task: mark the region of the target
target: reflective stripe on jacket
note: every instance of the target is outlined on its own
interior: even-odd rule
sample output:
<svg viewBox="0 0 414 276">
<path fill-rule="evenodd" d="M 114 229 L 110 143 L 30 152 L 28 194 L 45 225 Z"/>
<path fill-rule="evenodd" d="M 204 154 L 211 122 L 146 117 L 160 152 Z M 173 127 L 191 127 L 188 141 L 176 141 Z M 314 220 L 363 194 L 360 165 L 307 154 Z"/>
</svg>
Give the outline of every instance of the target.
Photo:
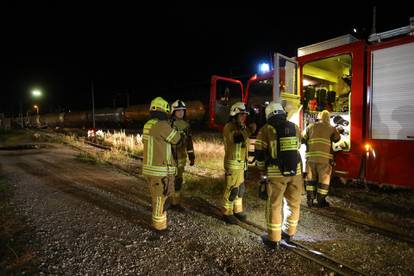
<svg viewBox="0 0 414 276">
<path fill-rule="evenodd" d="M 224 164 L 225 170 L 243 170 L 246 168 L 246 164 L 248 155 L 249 137 L 253 132 L 247 127 L 241 128 L 234 122 L 228 122 L 225 126 L 223 130 L 223 135 L 225 151 Z M 239 143 L 235 143 L 234 138 L 235 134 L 243 136 L 243 141 Z"/>
<path fill-rule="evenodd" d="M 169 174 L 175 174 L 176 170 L 174 158 L 172 157 L 171 144 L 177 144 L 180 140 L 180 135 L 177 130 L 171 128 L 171 127 L 167 121 L 155 119 L 151 119 L 144 125 L 143 134 L 144 151 L 143 166 L 143 174 L 153 176 L 165 176 Z"/>
<path fill-rule="evenodd" d="M 320 163 L 329 163 L 333 158 L 332 142 L 336 142 L 340 140 L 340 135 L 338 131 L 332 126 L 328 123 L 322 122 L 317 122 L 310 125 L 306 129 L 303 138 L 307 146 L 306 157 L 307 161 L 315 162 Z"/>
</svg>

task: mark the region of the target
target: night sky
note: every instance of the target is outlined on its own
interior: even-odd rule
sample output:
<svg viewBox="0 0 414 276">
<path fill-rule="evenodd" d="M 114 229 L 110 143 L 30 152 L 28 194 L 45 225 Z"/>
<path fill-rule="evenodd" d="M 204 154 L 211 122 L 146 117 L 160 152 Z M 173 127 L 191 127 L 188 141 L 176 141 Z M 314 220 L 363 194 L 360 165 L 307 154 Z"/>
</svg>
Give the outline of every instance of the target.
<svg viewBox="0 0 414 276">
<path fill-rule="evenodd" d="M 40 100 L 41 113 L 68 110 L 82 110 L 91 108 L 90 85 L 94 80 L 96 107 L 113 107 L 114 97 L 118 106 L 125 105 L 125 94 L 130 94 L 130 104 L 145 103 L 155 96 L 161 95 L 172 101 L 177 98 L 207 100 L 210 76 L 214 74 L 236 77 L 245 77 L 256 72 L 258 63 L 262 61 L 270 62 L 273 52 L 277 51 L 290 56 L 296 56 L 297 48 L 352 32 L 354 26 L 359 30 L 357 36 L 364 37 L 370 32 L 372 23 L 372 4 L 352 3 L 348 1 L 338 1 L 339 7 L 294 3 L 287 6 L 259 5 L 220 8 L 212 3 L 202 6 L 166 6 L 160 2 L 158 6 L 144 7 L 137 1 L 130 5 L 122 4 L 118 1 L 112 1 L 108 4 L 76 4 L 71 1 L 32 1 L 37 3 L 26 4 L 19 1 L 0 3 L 1 37 L 0 71 L 1 89 L 0 112 L 17 114 L 20 102 L 26 111 L 34 102 L 30 95 L 30 90 L 35 87 L 40 88 L 45 96 Z M 392 2 L 394 6 L 377 4 L 377 32 L 409 25 L 409 16 L 414 16 L 414 10 L 406 4 Z"/>
</svg>

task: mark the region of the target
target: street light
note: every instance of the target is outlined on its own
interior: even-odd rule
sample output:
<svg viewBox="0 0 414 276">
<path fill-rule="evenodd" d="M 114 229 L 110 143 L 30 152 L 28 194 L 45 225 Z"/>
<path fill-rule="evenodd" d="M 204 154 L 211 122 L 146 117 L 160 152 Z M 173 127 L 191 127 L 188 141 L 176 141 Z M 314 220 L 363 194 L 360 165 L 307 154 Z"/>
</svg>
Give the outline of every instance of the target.
<svg viewBox="0 0 414 276">
<path fill-rule="evenodd" d="M 39 115 L 39 109 L 38 105 L 34 105 L 33 108 L 36 109 L 37 115 Z"/>
<path fill-rule="evenodd" d="M 32 95 L 37 98 L 42 96 L 42 92 L 40 90 L 36 89 L 32 91 Z"/>
</svg>

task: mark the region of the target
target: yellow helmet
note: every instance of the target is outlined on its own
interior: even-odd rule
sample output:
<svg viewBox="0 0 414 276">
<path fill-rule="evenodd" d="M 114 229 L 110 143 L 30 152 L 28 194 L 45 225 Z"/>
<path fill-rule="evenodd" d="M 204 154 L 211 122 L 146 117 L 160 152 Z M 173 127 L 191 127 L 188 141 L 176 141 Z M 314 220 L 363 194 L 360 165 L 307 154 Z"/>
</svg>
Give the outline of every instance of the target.
<svg viewBox="0 0 414 276">
<path fill-rule="evenodd" d="M 157 97 L 151 101 L 150 107 L 150 111 L 159 111 L 167 113 L 171 112 L 170 111 L 170 107 L 167 101 L 166 101 L 161 97 Z"/>
<path fill-rule="evenodd" d="M 235 102 L 237 103 L 233 104 L 230 110 L 230 116 L 235 116 L 240 113 L 250 114 L 249 113 L 245 105 L 243 102 Z"/>
<path fill-rule="evenodd" d="M 317 117 L 318 119 L 319 120 L 323 122 L 328 123 L 330 122 L 330 115 L 329 111 L 325 110 L 321 111 L 323 112 L 319 112 Z"/>
<path fill-rule="evenodd" d="M 184 102 L 180 100 L 176 100 L 173 104 L 172 102 L 171 109 L 171 113 L 174 113 L 174 111 L 179 110 L 186 110 L 186 106 Z"/>
<path fill-rule="evenodd" d="M 266 118 L 267 120 L 271 117 L 278 114 L 286 114 L 286 113 L 281 103 L 273 102 L 271 102 L 266 106 L 265 111 Z"/>
</svg>

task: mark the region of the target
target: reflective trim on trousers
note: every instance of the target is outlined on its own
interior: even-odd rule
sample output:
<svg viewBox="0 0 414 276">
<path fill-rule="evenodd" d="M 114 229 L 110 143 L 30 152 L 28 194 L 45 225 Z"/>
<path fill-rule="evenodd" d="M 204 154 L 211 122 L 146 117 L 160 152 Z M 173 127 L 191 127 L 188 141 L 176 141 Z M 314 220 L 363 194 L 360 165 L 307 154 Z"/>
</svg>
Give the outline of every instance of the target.
<svg viewBox="0 0 414 276">
<path fill-rule="evenodd" d="M 328 194 L 328 190 L 323 189 L 319 188 L 317 189 L 317 193 L 318 193 L 322 195 L 327 195 Z"/>
<path fill-rule="evenodd" d="M 313 185 L 311 185 L 307 184 L 306 187 L 306 191 L 315 191 L 316 189 L 317 188 Z"/>
</svg>

